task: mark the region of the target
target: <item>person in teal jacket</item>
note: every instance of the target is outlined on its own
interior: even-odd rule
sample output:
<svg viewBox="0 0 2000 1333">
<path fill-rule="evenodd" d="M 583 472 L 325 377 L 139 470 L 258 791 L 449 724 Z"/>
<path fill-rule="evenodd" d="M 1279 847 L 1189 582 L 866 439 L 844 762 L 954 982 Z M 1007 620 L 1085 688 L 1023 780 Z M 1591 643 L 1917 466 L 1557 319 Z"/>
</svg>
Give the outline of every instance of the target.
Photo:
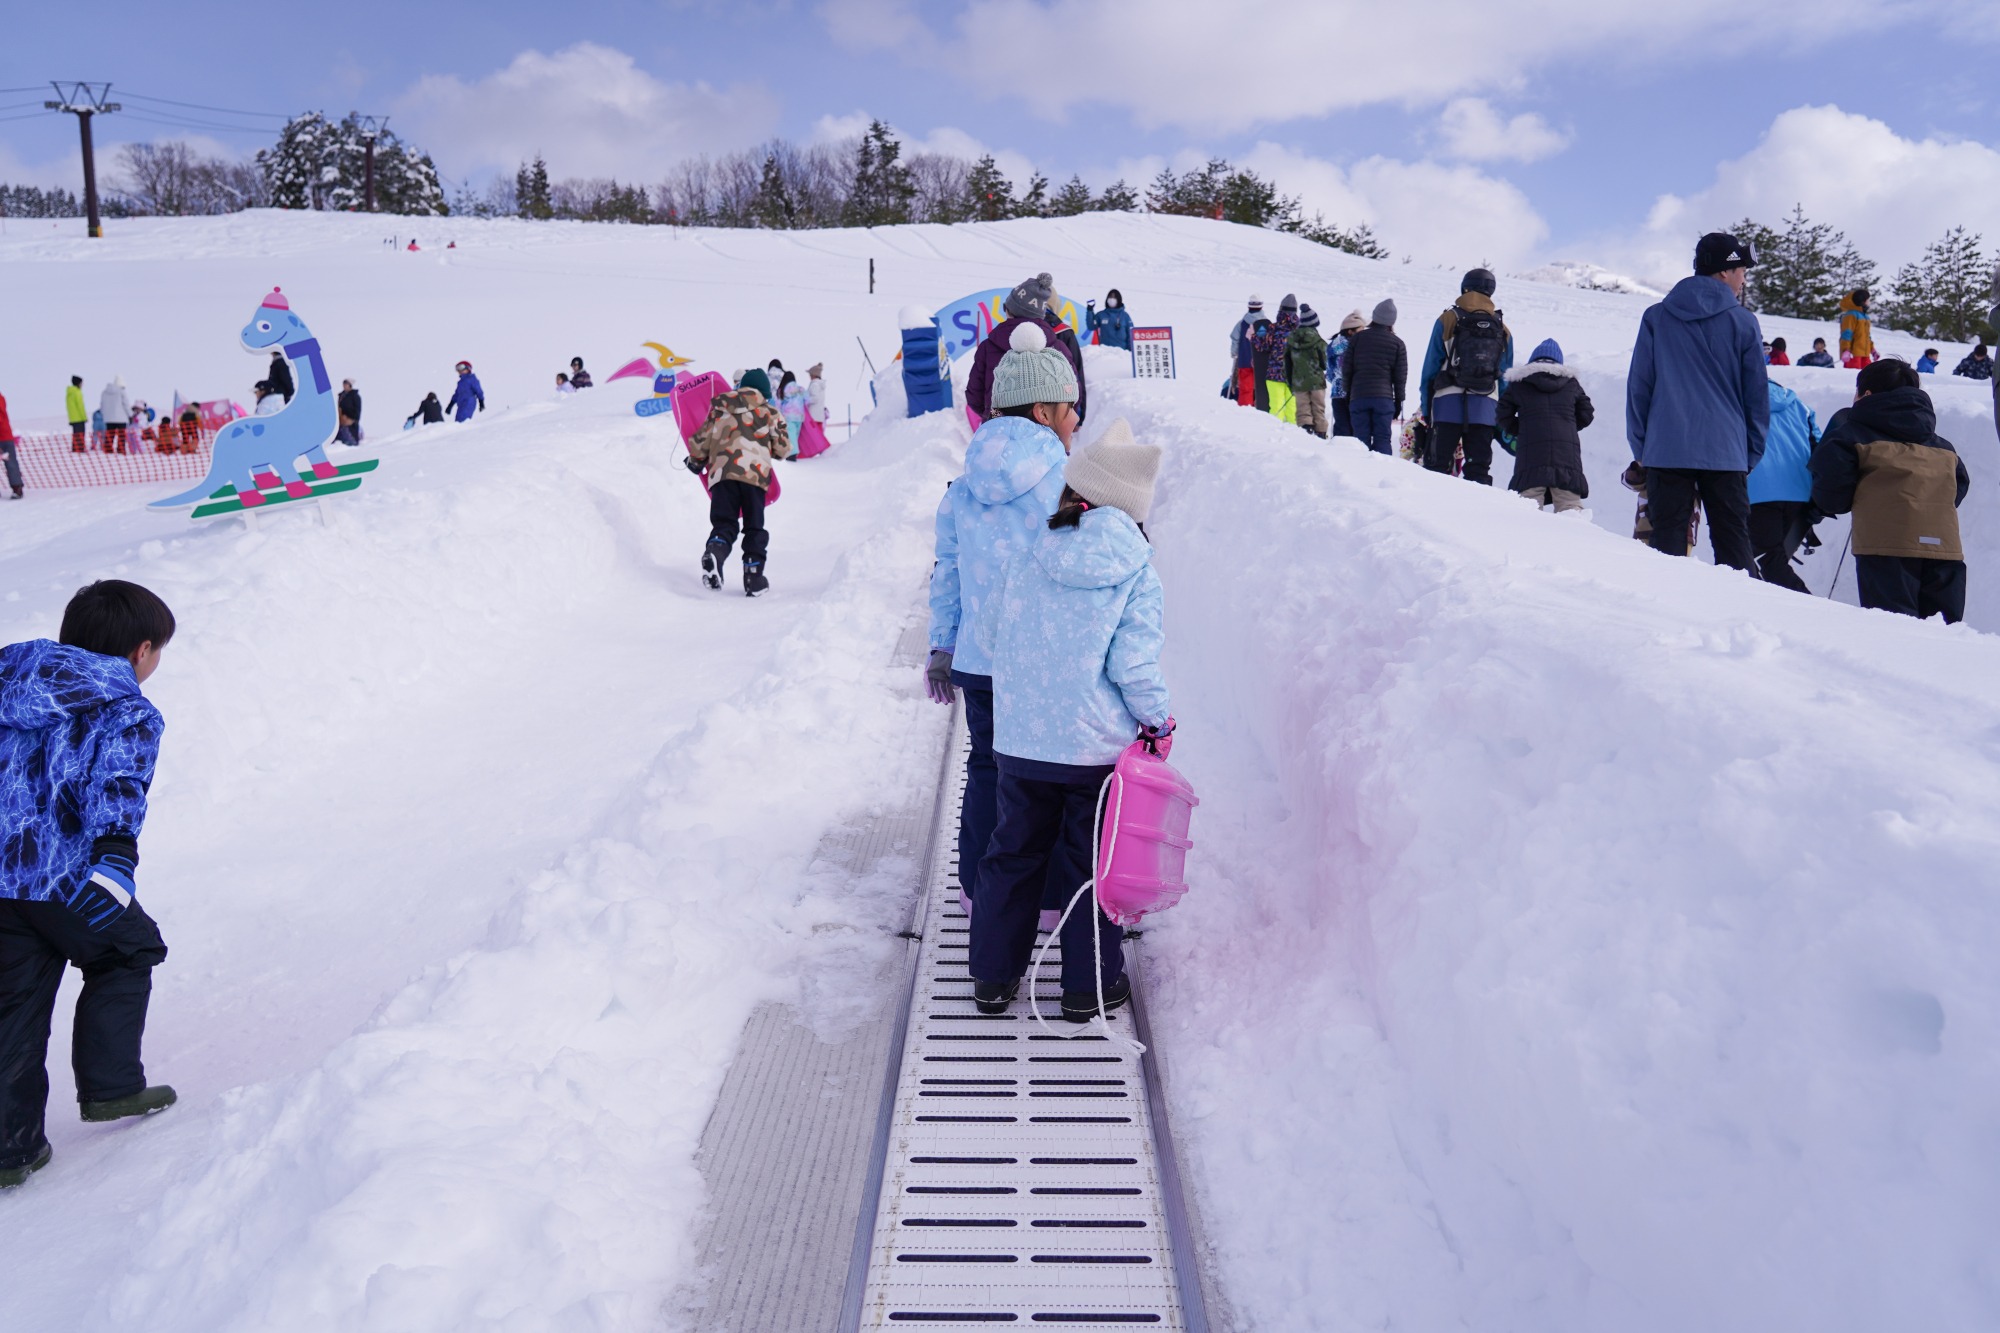
<svg viewBox="0 0 2000 1333">
<path fill-rule="evenodd" d="M 1131 995 L 1120 952 L 1122 932 L 1094 906 L 1072 900 L 1092 874 L 1097 799 L 1119 756 L 1136 739 L 1161 737 L 1170 730 L 1169 697 L 1161 669 L 1164 596 L 1141 525 L 1150 510 L 1162 450 L 1134 442 L 1128 424 L 1119 419 L 1098 440 L 1077 450 L 1065 466 L 1062 503 L 1026 552 L 1009 565 L 1001 593 L 983 625 L 992 657 L 995 708 L 994 751 L 999 774 L 996 824 L 979 872 L 971 917 L 969 958 L 976 1003 L 981 1013 L 1004 1014 L 1029 964 L 1044 885 L 1054 876 L 1066 886 L 1073 903 L 1061 926 L 1063 1014 L 1081 1023 L 1097 1011 L 1100 985 L 1107 1011 Z"/>
<path fill-rule="evenodd" d="M 935 515 L 935 561 L 930 582 L 929 657 L 925 672 L 930 699 L 948 705 L 962 691 L 970 742 L 959 829 L 960 892 L 969 903 L 977 887 L 979 863 L 994 827 L 997 772 L 993 751 L 993 667 L 980 630 L 1008 562 L 1026 550 L 1056 508 L 1063 487 L 1062 470 L 1074 425 L 1075 378 L 1065 353 L 1023 335 L 1001 359 L 994 378 L 992 407 L 996 414 L 982 423 L 968 444 L 964 474 L 949 485 Z"/>
<path fill-rule="evenodd" d="M 1103 308 L 1092 313 L 1089 318 L 1089 324 L 1101 346 L 1130 350 L 1133 321 L 1124 306 L 1122 295 L 1116 288 L 1107 292 Z"/>
<path fill-rule="evenodd" d="M 1813 485 L 1808 462 L 1820 435 L 1815 415 L 1792 390 L 1773 380 L 1768 385 L 1770 416 L 1763 453 L 1748 476 L 1749 536 L 1758 571 L 1763 580 L 1802 592 L 1810 591 L 1793 567 L 1792 556 L 1811 533 L 1810 499 Z"/>
</svg>

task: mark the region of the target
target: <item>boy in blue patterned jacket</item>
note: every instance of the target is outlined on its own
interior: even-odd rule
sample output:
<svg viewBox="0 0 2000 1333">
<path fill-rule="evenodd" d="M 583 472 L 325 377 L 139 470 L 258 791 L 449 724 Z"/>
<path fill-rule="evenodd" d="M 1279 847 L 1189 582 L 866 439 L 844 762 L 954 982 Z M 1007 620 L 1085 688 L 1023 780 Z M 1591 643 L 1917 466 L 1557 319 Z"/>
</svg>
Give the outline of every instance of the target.
<svg viewBox="0 0 2000 1333">
<path fill-rule="evenodd" d="M 983 1014 L 1005 1013 L 1029 964 L 1044 884 L 1054 877 L 1073 895 L 1092 875 L 1098 794 L 1121 753 L 1138 737 L 1163 735 L 1169 728 L 1168 695 L 1161 671 L 1163 592 L 1142 527 L 1151 505 L 1161 450 L 1135 442 L 1121 419 L 1096 442 L 1075 450 L 1062 471 L 1066 485 L 1056 512 L 1026 551 L 1012 560 L 982 629 L 990 649 L 994 696 L 994 754 L 998 769 L 996 824 L 978 873 L 970 924 L 969 957 L 976 1005 Z M 1100 982 L 1107 1011 L 1121 1006 L 1131 995 L 1121 956 L 1122 931 L 1091 904 L 1071 913 L 1062 928 L 1062 1016 L 1080 1024 L 1097 1011 Z"/>
<path fill-rule="evenodd" d="M 77 592 L 64 613 L 59 642 L 39 640 L 0 647 L 0 1188 L 18 1186 L 52 1157 L 45 1131 L 47 1045 L 53 1008 L 66 964 L 74 964 L 85 977 L 75 1012 L 72 1058 L 82 1119 L 101 1122 L 163 1110 L 176 1099 L 170 1086 L 147 1086 L 140 1055 L 152 970 L 167 954 L 157 926 L 135 899 L 137 849 L 163 721 L 140 691 L 175 629 L 172 613 L 154 593 L 129 582 L 104 579 Z"/>
</svg>

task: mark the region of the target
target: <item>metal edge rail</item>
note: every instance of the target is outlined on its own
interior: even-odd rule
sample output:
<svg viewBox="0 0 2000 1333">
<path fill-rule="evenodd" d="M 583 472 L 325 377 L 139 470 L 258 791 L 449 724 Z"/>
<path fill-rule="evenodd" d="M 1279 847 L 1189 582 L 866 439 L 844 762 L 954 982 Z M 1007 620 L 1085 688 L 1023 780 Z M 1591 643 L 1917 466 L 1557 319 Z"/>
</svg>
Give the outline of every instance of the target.
<svg viewBox="0 0 2000 1333">
<path fill-rule="evenodd" d="M 1187 1333 L 1210 1333 L 1199 1261 L 1179 1164 L 1177 1148 L 1170 1127 L 1160 1063 L 1142 997 L 1142 985 L 1133 984 L 1130 1001 L 1136 1038 L 1146 1049 L 1141 1061 L 1159 1179 L 1183 1321 Z M 1137 941 L 1127 941 L 1127 966 L 1131 969 L 1143 950 Z"/>
<path fill-rule="evenodd" d="M 905 981 L 892 1029 L 876 1125 L 871 1140 L 871 1156 L 864 1182 L 837 1333 L 859 1333 L 866 1297 L 870 1264 L 895 1117 L 902 1066 L 922 954 L 921 926 L 925 918 L 944 829 L 948 826 L 947 807 L 951 797 L 950 767 L 957 750 L 958 731 L 962 723 L 962 702 L 955 700 L 939 762 L 931 830 L 921 868 L 922 877 L 904 936 L 906 946 Z"/>
</svg>

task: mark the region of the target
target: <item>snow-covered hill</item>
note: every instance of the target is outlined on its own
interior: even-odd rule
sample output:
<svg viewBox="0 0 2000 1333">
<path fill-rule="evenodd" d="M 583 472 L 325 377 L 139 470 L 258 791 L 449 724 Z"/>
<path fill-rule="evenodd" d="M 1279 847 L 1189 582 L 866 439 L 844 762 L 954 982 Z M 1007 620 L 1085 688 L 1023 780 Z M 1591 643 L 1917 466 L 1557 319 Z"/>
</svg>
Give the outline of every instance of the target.
<svg viewBox="0 0 2000 1333">
<path fill-rule="evenodd" d="M 1631 543 L 1621 424 L 1624 363 L 1645 298 L 1505 280 L 1499 299 L 1521 340 L 1560 339 L 1601 409 L 1587 442 L 1594 522 L 1532 513 L 1518 500 L 1305 436 L 1216 397 L 1242 298 L 1295 291 L 1330 317 L 1394 296 L 1415 355 L 1458 275 L 1351 258 L 1291 238 L 1198 220 L 1132 217 L 784 235 L 426 220 L 410 254 L 408 220 L 265 214 L 116 224 L 104 243 L 9 226 L 0 259 L 21 317 L 0 325 L 0 385 L 21 424 L 57 415 L 66 376 L 122 373 L 140 397 L 237 392 L 260 368 L 233 340 L 259 295 L 279 283 L 363 393 L 381 471 L 322 528 L 304 514 L 200 529 L 139 508 L 148 492 L 45 493 L 0 509 L 4 640 L 47 634 L 76 585 L 114 572 L 159 588 L 184 626 L 151 690 L 169 719 L 141 885 L 174 950 L 158 977 L 147 1056 L 184 1102 L 148 1124 L 86 1129 L 67 1118 L 59 1015 L 54 1166 L 0 1204 L 10 1325 L 168 1329 L 654 1328 L 687 1268 L 702 1197 L 693 1148 L 746 1013 L 759 999 L 816 996 L 861 1005 L 899 882 L 846 883 L 809 869 L 820 835 L 915 788 L 900 746 L 937 716 L 889 654 L 919 603 L 932 509 L 964 438 L 956 416 L 870 423 L 826 458 L 786 468 L 766 599 L 706 593 L 693 579 L 705 508 L 660 425 L 632 417 L 630 383 L 553 403 L 552 374 L 578 353 L 601 375 L 654 338 L 712 368 L 826 360 L 836 417 L 869 406 L 858 334 L 880 365 L 894 349 L 894 312 L 1050 270 L 1076 299 L 1119 286 L 1139 321 L 1176 326 L 1182 381 L 1127 382 L 1095 355 L 1090 434 L 1121 413 L 1171 457 L 1155 519 L 1184 768 L 1202 791 L 1191 896 L 1149 932 L 1158 1031 L 1191 1174 L 1241 1328 L 1979 1328 L 2000 1320 L 1985 1139 L 1995 1021 L 1996 640 L 1789 594 Z M 1934 396 L 1976 479 L 1966 510 L 1974 625 L 2000 625 L 2000 459 L 1982 386 L 1938 381 Z M 397 433 L 399 418 L 463 356 L 476 362 L 496 411 L 472 425 Z M 1849 375 L 1789 371 L 1824 420 L 1852 389 Z M 1807 578 L 1826 589 L 1840 530 Z"/>
</svg>

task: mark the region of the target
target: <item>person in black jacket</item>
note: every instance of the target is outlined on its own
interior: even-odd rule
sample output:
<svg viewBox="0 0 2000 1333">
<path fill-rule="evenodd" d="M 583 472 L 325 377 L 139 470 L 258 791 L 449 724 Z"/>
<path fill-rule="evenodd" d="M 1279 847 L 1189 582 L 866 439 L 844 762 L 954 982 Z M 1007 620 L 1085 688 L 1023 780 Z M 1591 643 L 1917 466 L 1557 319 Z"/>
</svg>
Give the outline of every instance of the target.
<svg viewBox="0 0 2000 1333">
<path fill-rule="evenodd" d="M 581 357 L 573 357 L 570 364 L 569 382 L 574 389 L 582 389 L 593 387 L 593 380 L 585 368 Z"/>
<path fill-rule="evenodd" d="M 1536 347 L 1528 363 L 1508 369 L 1497 409 L 1497 422 L 1503 441 L 1511 437 L 1515 463 L 1510 488 L 1538 504 L 1552 504 L 1558 513 L 1581 509 L 1589 485 L 1582 465 L 1580 431 L 1594 421 L 1594 406 L 1573 371 L 1565 365 L 1559 345 L 1551 338 Z"/>
<path fill-rule="evenodd" d="M 1834 414 L 1810 458 L 1813 506 L 1826 515 L 1854 512 L 1852 538 L 1860 605 L 1923 618 L 1940 612 L 1949 624 L 1962 619 L 1966 593 L 1966 571 L 1956 512 L 1969 490 L 1969 474 L 1950 441 L 1935 433 L 1936 413 L 1913 367 L 1898 359 L 1873 361 L 1857 374 L 1855 404 Z"/>
<path fill-rule="evenodd" d="M 1966 377 L 1976 381 L 1986 381 L 1994 378 L 1994 361 L 1988 354 L 1987 348 L 1983 341 L 1976 344 L 1972 352 L 1960 361 L 1952 372 L 1954 376 Z"/>
<path fill-rule="evenodd" d="M 421 420 L 422 424 L 435 424 L 442 423 L 444 419 L 443 407 L 435 392 L 429 392 L 414 412 L 406 419 L 405 428 L 410 428 Z"/>
<path fill-rule="evenodd" d="M 1385 299 L 1374 308 L 1370 324 L 1352 336 L 1341 370 L 1355 433 L 1374 452 L 1392 454 L 1394 425 L 1402 415 L 1408 367 L 1407 348 L 1394 329 L 1398 313 L 1394 301 Z"/>
<path fill-rule="evenodd" d="M 295 382 L 287 359 L 283 351 L 274 349 L 266 380 L 272 387 L 274 391 L 282 395 L 286 403 L 290 402 L 296 391 Z"/>
<path fill-rule="evenodd" d="M 358 447 L 363 439 L 359 420 L 361 413 L 361 397 L 350 379 L 343 379 L 341 391 L 337 397 L 337 409 L 339 425 L 335 440 L 351 447 Z"/>
</svg>

